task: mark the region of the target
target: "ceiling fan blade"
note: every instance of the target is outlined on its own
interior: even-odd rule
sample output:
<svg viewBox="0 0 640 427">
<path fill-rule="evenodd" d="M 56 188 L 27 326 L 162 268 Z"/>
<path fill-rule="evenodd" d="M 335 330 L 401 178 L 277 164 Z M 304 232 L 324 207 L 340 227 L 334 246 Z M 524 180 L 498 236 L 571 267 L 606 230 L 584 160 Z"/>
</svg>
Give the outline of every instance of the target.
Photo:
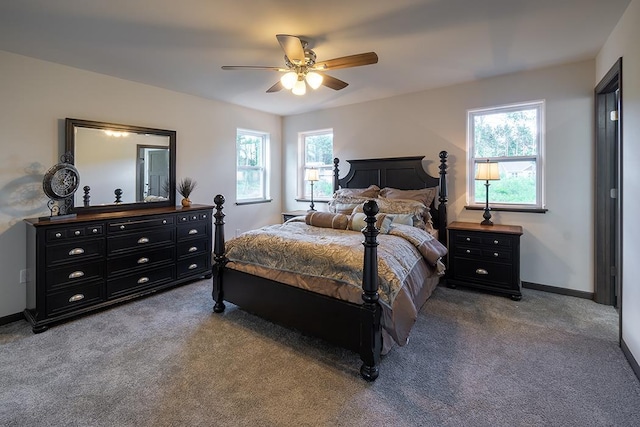
<svg viewBox="0 0 640 427">
<path fill-rule="evenodd" d="M 314 68 L 320 70 L 329 70 L 361 66 L 378 63 L 378 55 L 374 52 L 368 52 L 359 54 L 353 55 L 316 62 Z"/>
<path fill-rule="evenodd" d="M 292 63 L 296 65 L 305 64 L 305 56 L 303 48 L 302 43 L 298 37 L 289 35 L 281 34 L 276 35 L 277 39 L 280 44 L 286 55 Z"/>
<path fill-rule="evenodd" d="M 279 91 L 283 89 L 284 88 L 281 82 L 279 81 L 276 83 L 265 92 L 270 93 L 271 93 Z"/>
<path fill-rule="evenodd" d="M 348 86 L 348 83 L 334 77 L 330 76 L 326 74 L 323 74 L 323 78 L 322 85 L 323 85 L 332 89 L 336 90 L 340 90 Z"/>
<path fill-rule="evenodd" d="M 222 66 L 221 68 L 224 70 L 258 70 L 279 71 L 289 71 L 286 69 L 284 69 L 280 67 L 262 66 Z"/>
</svg>

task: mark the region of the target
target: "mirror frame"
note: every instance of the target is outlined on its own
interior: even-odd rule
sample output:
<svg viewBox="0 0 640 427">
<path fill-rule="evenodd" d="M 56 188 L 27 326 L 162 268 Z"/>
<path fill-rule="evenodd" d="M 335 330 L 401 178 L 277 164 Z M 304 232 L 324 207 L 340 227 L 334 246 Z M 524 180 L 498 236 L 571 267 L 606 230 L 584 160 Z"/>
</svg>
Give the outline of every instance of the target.
<svg viewBox="0 0 640 427">
<path fill-rule="evenodd" d="M 107 204 L 91 206 L 72 206 L 72 212 L 81 213 L 91 213 L 121 211 L 139 209 L 148 209 L 164 207 L 176 207 L 176 131 L 151 128 L 129 125 L 111 123 L 70 118 L 66 118 L 65 123 L 65 152 L 69 152 L 75 156 L 75 127 L 83 127 L 97 129 L 106 129 L 136 133 L 150 134 L 169 137 L 169 200 L 165 201 L 144 202 L 140 202 L 117 204 Z M 79 170 L 80 185 L 78 191 L 82 193 L 82 171 Z M 75 166 L 75 157 L 73 163 Z"/>
</svg>

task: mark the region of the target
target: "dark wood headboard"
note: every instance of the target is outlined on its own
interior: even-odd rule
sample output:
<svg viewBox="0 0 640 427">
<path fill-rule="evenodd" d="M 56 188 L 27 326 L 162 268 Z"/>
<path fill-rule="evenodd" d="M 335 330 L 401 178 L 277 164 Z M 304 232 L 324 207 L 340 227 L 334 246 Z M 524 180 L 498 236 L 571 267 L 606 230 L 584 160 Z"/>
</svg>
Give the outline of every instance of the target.
<svg viewBox="0 0 640 427">
<path fill-rule="evenodd" d="M 446 181 L 448 152 L 442 150 L 439 154 L 440 161 L 439 170 L 439 177 L 433 177 L 424 170 L 422 163 L 424 156 L 347 160 L 350 165 L 349 173 L 343 178 L 339 178 L 339 158 L 334 158 L 334 191 L 340 188 L 365 188 L 374 184 L 381 188 L 388 187 L 406 190 L 433 187 L 438 187 L 437 207 L 434 201 L 430 207 L 435 229 L 438 229 L 439 240 L 446 242 L 447 210 L 447 204 L 448 198 Z"/>
</svg>

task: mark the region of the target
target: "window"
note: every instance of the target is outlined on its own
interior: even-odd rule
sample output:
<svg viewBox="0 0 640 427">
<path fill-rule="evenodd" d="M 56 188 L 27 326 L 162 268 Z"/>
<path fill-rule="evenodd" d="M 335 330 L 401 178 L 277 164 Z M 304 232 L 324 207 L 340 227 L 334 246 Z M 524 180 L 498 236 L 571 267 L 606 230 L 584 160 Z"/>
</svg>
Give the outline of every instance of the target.
<svg viewBox="0 0 640 427">
<path fill-rule="evenodd" d="M 310 182 L 305 180 L 306 171 L 309 169 L 318 169 L 319 180 L 314 182 L 313 191 L 314 199 L 319 200 L 326 200 L 330 199 L 333 193 L 333 133 L 332 129 L 302 133 L 300 134 L 301 158 L 301 167 L 298 174 L 299 180 L 299 196 L 303 199 L 311 199 L 311 187 Z"/>
<path fill-rule="evenodd" d="M 238 202 L 264 201 L 268 198 L 267 172 L 266 167 L 268 134 L 259 132 L 243 130 L 238 129 L 237 134 L 236 146 L 237 154 L 237 173 L 236 177 L 237 185 L 237 189 L 236 193 Z"/>
<path fill-rule="evenodd" d="M 486 181 L 475 181 L 477 164 L 488 160 L 499 164 L 500 180 L 490 181 L 489 202 L 494 207 L 509 209 L 544 209 L 543 192 L 543 131 L 544 101 L 536 101 L 528 103 L 468 111 L 468 198 L 468 205 L 484 205 L 486 198 Z"/>
</svg>

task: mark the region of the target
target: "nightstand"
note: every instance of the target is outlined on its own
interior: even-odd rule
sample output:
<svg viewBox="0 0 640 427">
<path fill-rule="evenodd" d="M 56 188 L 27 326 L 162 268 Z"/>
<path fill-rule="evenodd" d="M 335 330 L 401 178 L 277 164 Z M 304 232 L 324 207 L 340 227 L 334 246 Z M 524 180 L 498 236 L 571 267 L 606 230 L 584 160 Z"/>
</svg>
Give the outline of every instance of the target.
<svg viewBox="0 0 640 427">
<path fill-rule="evenodd" d="M 284 212 L 282 214 L 283 218 L 283 222 L 285 222 L 290 219 L 297 216 L 303 216 L 307 214 L 307 211 L 303 210 L 294 210 L 296 211 L 292 211 Z"/>
<path fill-rule="evenodd" d="M 460 222 L 453 222 L 448 225 L 449 259 L 447 274 L 447 285 L 451 287 L 464 286 L 506 294 L 516 301 L 522 298 L 520 275 L 520 236 L 524 233 L 521 226 L 498 224 L 487 226 L 478 223 Z"/>
</svg>

